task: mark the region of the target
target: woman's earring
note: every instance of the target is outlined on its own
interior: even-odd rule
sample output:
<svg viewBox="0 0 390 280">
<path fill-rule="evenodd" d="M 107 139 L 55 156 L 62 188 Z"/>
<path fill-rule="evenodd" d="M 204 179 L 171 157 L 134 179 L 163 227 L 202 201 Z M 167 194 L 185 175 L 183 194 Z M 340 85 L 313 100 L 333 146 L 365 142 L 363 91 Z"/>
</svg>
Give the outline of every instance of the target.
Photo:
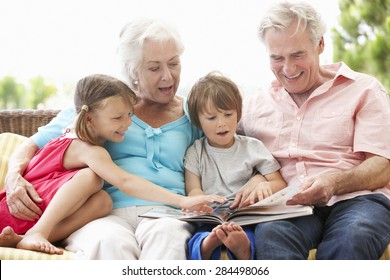
<svg viewBox="0 0 390 280">
<path fill-rule="evenodd" d="M 133 85 L 137 86 L 138 84 L 138 80 L 135 80 L 131 83 L 133 83 Z"/>
</svg>

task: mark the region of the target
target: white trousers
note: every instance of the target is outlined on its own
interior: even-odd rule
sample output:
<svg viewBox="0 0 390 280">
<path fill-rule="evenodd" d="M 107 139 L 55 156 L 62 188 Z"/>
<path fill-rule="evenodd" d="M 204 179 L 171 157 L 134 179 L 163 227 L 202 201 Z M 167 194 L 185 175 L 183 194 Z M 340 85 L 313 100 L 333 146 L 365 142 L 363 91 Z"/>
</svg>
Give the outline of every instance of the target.
<svg viewBox="0 0 390 280">
<path fill-rule="evenodd" d="M 92 221 L 80 229 L 69 236 L 65 241 L 65 248 L 70 251 L 76 252 L 76 258 L 81 259 L 122 260 L 184 260 L 188 257 L 186 253 L 187 247 L 187 241 L 191 237 L 194 230 L 194 225 L 171 218 L 161 218 L 157 219 L 141 218 L 137 216 L 156 206 L 133 206 L 131 207 L 115 209 L 108 216 Z"/>
</svg>

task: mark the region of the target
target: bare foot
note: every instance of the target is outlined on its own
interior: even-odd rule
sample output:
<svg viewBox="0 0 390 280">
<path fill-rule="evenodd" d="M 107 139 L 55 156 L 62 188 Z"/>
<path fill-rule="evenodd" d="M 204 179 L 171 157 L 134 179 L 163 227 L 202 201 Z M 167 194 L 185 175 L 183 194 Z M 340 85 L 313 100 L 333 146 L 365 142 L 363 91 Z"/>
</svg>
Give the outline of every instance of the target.
<svg viewBox="0 0 390 280">
<path fill-rule="evenodd" d="M 222 243 L 217 236 L 215 232 L 217 229 L 221 227 L 221 225 L 218 225 L 218 226 L 214 228 L 210 234 L 204 239 L 201 245 L 201 251 L 202 259 L 206 260 L 210 259 L 211 256 L 214 250 L 221 245 L 222 245 Z"/>
<path fill-rule="evenodd" d="M 16 245 L 21 241 L 23 237 L 22 236 L 15 233 L 13 229 L 9 226 L 8 226 L 4 228 L 0 234 L 0 246 L 3 247 L 9 247 L 16 248 Z"/>
<path fill-rule="evenodd" d="M 223 223 L 220 229 L 215 232 L 220 241 L 234 254 L 237 259 L 243 260 L 247 260 L 251 258 L 251 253 L 250 242 L 246 234 L 243 230 L 242 227 L 232 222 L 230 223 Z"/>
<path fill-rule="evenodd" d="M 59 254 L 59 255 L 63 254 L 63 250 L 58 248 L 53 245 L 45 238 L 39 233 L 29 233 L 27 232 L 23 239 L 16 245 L 17 248 L 22 249 L 32 250 L 46 253 L 51 254 Z"/>
</svg>

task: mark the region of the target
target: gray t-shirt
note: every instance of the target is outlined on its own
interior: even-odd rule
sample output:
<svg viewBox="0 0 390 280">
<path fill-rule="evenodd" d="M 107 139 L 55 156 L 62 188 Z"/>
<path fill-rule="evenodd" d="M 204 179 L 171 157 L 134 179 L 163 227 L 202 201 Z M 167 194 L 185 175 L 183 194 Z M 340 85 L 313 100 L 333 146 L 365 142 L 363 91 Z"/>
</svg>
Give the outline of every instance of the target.
<svg viewBox="0 0 390 280">
<path fill-rule="evenodd" d="M 235 135 L 235 143 L 229 148 L 218 148 L 210 146 L 206 138 L 204 137 L 195 141 L 193 145 L 188 148 L 185 158 L 184 164 L 185 168 L 201 178 L 202 189 L 205 194 L 214 194 L 227 197 L 232 197 L 253 175 L 256 171 L 263 175 L 269 174 L 277 171 L 281 168 L 279 164 L 262 142 L 254 138 L 240 135 Z"/>
</svg>

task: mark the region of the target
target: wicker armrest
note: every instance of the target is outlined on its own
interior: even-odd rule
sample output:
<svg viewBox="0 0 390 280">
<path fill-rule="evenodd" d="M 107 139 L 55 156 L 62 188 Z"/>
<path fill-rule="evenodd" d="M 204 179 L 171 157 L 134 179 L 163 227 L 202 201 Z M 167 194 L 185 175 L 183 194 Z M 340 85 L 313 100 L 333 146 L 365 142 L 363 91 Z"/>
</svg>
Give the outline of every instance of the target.
<svg viewBox="0 0 390 280">
<path fill-rule="evenodd" d="M 0 133 L 9 132 L 29 137 L 35 133 L 39 127 L 45 125 L 53 119 L 61 110 L 41 109 L 14 109 L 12 110 L 0 110 Z"/>
</svg>

